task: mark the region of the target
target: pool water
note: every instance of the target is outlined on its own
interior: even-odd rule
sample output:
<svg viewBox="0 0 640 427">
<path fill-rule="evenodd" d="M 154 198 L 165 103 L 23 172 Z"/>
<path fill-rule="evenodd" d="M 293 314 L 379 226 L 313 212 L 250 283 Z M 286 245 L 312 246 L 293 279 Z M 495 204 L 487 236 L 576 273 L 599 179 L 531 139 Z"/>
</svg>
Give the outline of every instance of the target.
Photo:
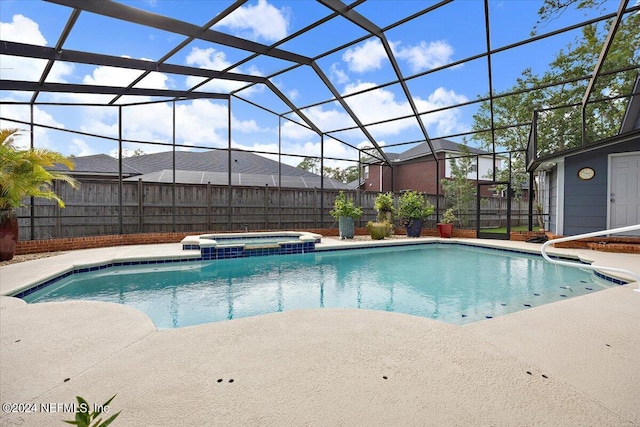
<svg viewBox="0 0 640 427">
<path fill-rule="evenodd" d="M 596 278 L 591 272 L 550 264 L 540 257 L 450 244 L 423 245 L 334 251 L 282 256 L 271 256 L 165 265 L 117 267 L 89 273 L 76 274 L 24 297 L 27 302 L 65 301 L 82 299 L 114 302 L 129 305 L 147 314 L 159 329 L 172 328 L 304 308 L 341 307 L 380 310 L 405 313 L 439 320 L 455 324 L 464 324 L 522 310 L 600 290 L 614 285 Z"/>
</svg>

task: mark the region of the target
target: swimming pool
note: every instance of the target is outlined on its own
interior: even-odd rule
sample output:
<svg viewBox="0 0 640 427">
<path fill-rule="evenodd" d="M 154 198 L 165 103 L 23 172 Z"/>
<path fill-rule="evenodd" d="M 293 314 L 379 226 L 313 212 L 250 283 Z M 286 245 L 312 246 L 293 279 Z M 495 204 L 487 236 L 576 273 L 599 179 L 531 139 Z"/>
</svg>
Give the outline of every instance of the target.
<svg viewBox="0 0 640 427">
<path fill-rule="evenodd" d="M 331 251 L 292 255 L 191 262 L 178 264 L 126 266 L 73 275 L 23 297 L 28 302 L 64 301 L 77 299 L 107 301 L 129 305 L 146 313 L 158 328 L 172 328 L 302 308 L 340 307 L 393 311 L 431 318 L 455 324 L 463 324 L 514 312 L 607 288 L 614 285 L 579 269 L 551 265 L 538 256 L 449 244 L 428 244 L 411 246 Z"/>
</svg>

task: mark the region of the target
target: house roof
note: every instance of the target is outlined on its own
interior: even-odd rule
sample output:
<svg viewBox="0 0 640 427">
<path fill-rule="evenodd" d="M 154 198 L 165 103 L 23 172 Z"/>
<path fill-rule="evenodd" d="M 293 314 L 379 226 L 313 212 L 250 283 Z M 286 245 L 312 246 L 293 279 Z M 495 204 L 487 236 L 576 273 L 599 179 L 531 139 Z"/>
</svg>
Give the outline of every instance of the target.
<svg viewBox="0 0 640 427">
<path fill-rule="evenodd" d="M 176 170 L 175 182 L 183 184 L 200 184 L 227 185 L 228 181 L 228 172 L 197 171 L 191 170 Z M 233 173 L 231 175 L 231 184 L 235 186 L 265 186 L 278 187 L 279 182 L 277 174 Z M 281 184 L 283 188 L 321 188 L 320 175 L 312 175 L 287 176 L 283 174 L 281 178 Z M 171 168 L 161 170 L 142 175 L 129 177 L 124 181 L 136 181 L 141 180 L 145 182 L 168 183 L 173 183 L 173 176 Z M 347 184 L 325 177 L 324 180 L 324 188 L 329 189 L 338 189 L 343 190 L 354 189 Z"/>
<path fill-rule="evenodd" d="M 73 157 L 74 168 L 71 174 L 74 175 L 102 175 L 109 176 L 114 174 L 117 176 L 119 168 L 119 163 L 117 159 L 106 154 L 98 154 L 94 155 Z M 123 176 L 128 176 L 141 173 L 141 172 L 126 164 L 123 158 Z M 58 164 L 51 168 L 53 170 L 69 172 L 69 169 L 63 165 Z"/>
<path fill-rule="evenodd" d="M 424 142 L 404 152 L 400 153 L 397 162 L 402 162 L 429 155 L 431 154 L 431 150 L 429 146 L 426 142 Z M 436 153 L 445 152 L 461 152 L 463 144 L 461 144 L 445 139 L 433 139 L 431 142 Z M 491 153 L 472 147 L 468 147 L 470 153 L 475 154 L 486 155 Z"/>
<path fill-rule="evenodd" d="M 315 177 L 316 175 L 303 169 L 284 164 L 250 152 L 240 151 L 231 151 L 232 172 L 257 174 L 278 175 L 279 165 L 283 176 L 300 176 Z M 228 152 L 224 150 L 212 150 L 203 152 L 181 151 L 175 151 L 175 168 L 183 171 L 228 172 Z M 161 152 L 125 158 L 122 162 L 144 174 L 155 172 L 165 169 L 173 169 L 173 152 Z"/>
<path fill-rule="evenodd" d="M 424 142 L 403 152 L 399 153 L 386 153 L 392 162 L 397 163 L 403 162 L 431 155 L 431 150 L 429 146 L 426 142 Z M 461 144 L 445 139 L 433 139 L 431 142 L 436 153 L 448 152 L 457 153 L 461 152 L 463 144 Z M 491 153 L 472 147 L 468 147 L 470 153 L 480 155 L 490 155 Z M 380 162 L 377 158 L 372 158 L 368 163 L 376 164 Z"/>
<path fill-rule="evenodd" d="M 82 175 L 90 175 L 94 176 L 98 175 L 107 176 L 118 175 L 118 159 L 105 154 L 94 154 L 89 156 L 79 156 L 71 158 L 74 166 L 73 171 L 69 171 L 69 168 L 61 164 L 57 164 L 50 168 L 52 170 L 65 172 L 75 176 Z M 140 171 L 126 164 L 123 158 L 122 167 L 122 175 L 125 177 L 140 174 Z"/>
<path fill-rule="evenodd" d="M 320 188 L 320 176 L 299 168 L 275 161 L 253 153 L 241 151 L 233 151 L 231 156 L 232 184 L 248 186 L 278 186 L 279 169 L 282 175 L 281 182 L 283 187 L 300 188 Z M 209 183 L 216 185 L 227 185 L 229 161 L 227 151 L 221 150 L 213 150 L 204 152 L 175 151 L 176 183 L 188 183 L 192 184 Z M 122 158 L 123 178 L 127 181 L 160 182 L 169 183 L 173 182 L 173 152 L 161 152 Z M 71 175 L 111 176 L 118 177 L 119 160 L 105 154 L 73 157 L 75 167 Z M 350 185 L 325 177 L 324 186 L 329 189 L 351 189 Z M 52 169 L 68 171 L 64 165 L 57 165 Z"/>
</svg>

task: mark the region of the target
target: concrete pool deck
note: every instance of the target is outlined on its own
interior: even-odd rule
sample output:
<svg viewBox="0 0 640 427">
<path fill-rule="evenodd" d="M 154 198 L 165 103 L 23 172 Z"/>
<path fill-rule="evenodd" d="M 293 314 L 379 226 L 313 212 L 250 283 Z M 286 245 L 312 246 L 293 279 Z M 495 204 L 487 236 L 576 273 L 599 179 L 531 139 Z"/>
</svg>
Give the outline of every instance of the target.
<svg viewBox="0 0 640 427">
<path fill-rule="evenodd" d="M 17 298 L 0 296 L 0 402 L 11 410 L 24 410 L 28 413 L 0 412 L 0 425 L 51 426 L 75 418 L 63 405 L 74 403 L 78 394 L 90 403 L 101 404 L 117 393 L 110 410 L 122 412 L 113 425 L 462 425 L 640 425 L 640 292 L 634 292 L 638 284 L 633 283 L 463 326 L 402 314 L 352 309 L 313 309 L 285 312 L 190 327 L 158 331 L 145 314 L 118 304 L 79 301 L 28 305 Z M 190 256 L 178 243 L 71 251 L 57 256 L 0 267 L 0 294 L 5 295 L 72 265 L 103 262 L 121 258 L 164 257 Z M 553 249 L 553 254 L 576 255 L 595 262 L 640 273 L 640 255 L 616 254 L 586 250 Z M 536 244 L 459 239 L 463 241 L 494 244 L 520 250 L 540 248 Z M 366 243 L 323 238 L 322 248 Z"/>
</svg>

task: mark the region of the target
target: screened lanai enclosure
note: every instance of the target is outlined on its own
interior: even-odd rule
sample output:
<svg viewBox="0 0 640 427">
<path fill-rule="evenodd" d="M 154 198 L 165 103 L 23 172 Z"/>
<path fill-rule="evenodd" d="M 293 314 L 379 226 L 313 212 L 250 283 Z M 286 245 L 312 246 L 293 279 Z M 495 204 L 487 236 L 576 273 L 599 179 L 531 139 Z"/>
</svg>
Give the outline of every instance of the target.
<svg viewBox="0 0 640 427">
<path fill-rule="evenodd" d="M 177 1 L 48 0 L 0 3 L 0 127 L 21 129 L 17 143 L 24 148 L 47 148 L 73 157 L 75 170 L 51 166 L 70 173 L 81 183 L 77 190 L 58 182 L 52 184 L 66 204 L 64 209 L 49 201 L 30 199 L 19 210 L 20 240 L 133 233 L 298 229 L 338 227 L 329 213 L 340 190 L 365 209 L 359 225 L 375 218 L 374 199 L 381 192 L 421 191 L 436 207 L 431 226 L 451 207 L 457 214 L 459 227 L 476 230 L 480 237 L 508 237 L 510 231 L 548 228 L 556 220 L 551 208 L 557 195 L 547 159 L 566 152 L 602 146 L 623 136 L 632 101 L 639 95 L 637 81 L 640 53 L 640 5 L 637 1 L 577 0 L 504 1 L 500 0 L 386 1 L 295 0 Z"/>
</svg>

